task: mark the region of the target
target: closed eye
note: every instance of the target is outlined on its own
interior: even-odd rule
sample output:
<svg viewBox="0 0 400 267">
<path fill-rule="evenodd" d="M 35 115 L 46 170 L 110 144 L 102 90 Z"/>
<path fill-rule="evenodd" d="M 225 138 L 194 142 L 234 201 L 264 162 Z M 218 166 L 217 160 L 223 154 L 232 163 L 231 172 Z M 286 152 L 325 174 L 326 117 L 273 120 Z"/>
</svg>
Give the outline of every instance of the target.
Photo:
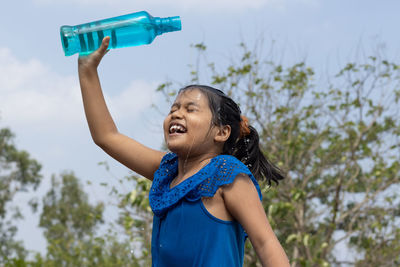
<svg viewBox="0 0 400 267">
<path fill-rule="evenodd" d="M 189 113 L 194 112 L 199 110 L 198 105 L 195 103 L 191 102 L 185 105 L 185 107 L 187 112 Z M 174 104 L 173 104 L 170 110 L 169 114 L 171 114 L 180 109 L 180 104 L 176 103 Z"/>
<path fill-rule="evenodd" d="M 188 103 L 186 106 L 187 113 L 188 112 L 194 112 L 198 110 L 198 105 L 196 103 L 190 102 L 192 103 Z"/>
</svg>

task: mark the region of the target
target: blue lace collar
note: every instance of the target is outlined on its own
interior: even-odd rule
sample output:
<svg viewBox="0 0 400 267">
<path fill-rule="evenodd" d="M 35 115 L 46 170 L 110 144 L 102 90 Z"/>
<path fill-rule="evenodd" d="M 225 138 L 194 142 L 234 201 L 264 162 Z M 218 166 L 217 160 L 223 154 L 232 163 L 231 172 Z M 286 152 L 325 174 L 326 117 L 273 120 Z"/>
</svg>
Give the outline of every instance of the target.
<svg viewBox="0 0 400 267">
<path fill-rule="evenodd" d="M 176 177 L 178 170 L 178 158 L 176 154 L 172 153 L 167 153 L 162 160 L 159 168 L 155 173 L 149 196 L 150 205 L 153 211 L 156 216 L 162 216 L 183 198 L 189 201 L 196 201 L 204 197 L 212 197 L 220 186 L 232 183 L 237 175 L 242 173 L 248 175 L 253 182 L 258 192 L 260 199 L 262 198 L 261 192 L 258 183 L 248 168 L 241 162 L 233 156 L 227 155 L 220 155 L 211 159 L 211 161 L 199 171 L 193 175 L 172 188 L 170 188 L 171 181 Z"/>
</svg>

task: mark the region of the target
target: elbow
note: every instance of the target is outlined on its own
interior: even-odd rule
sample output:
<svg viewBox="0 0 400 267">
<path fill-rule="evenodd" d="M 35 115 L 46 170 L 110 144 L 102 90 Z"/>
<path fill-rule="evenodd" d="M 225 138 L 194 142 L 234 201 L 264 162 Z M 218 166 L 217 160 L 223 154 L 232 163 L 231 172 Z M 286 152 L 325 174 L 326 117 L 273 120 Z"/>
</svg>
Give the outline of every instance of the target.
<svg viewBox="0 0 400 267">
<path fill-rule="evenodd" d="M 115 130 L 113 131 L 109 131 L 106 133 L 105 134 L 103 130 L 102 132 L 104 133 L 100 134 L 99 133 L 101 132 L 97 132 L 97 134 L 95 134 L 92 132 L 91 131 L 91 136 L 94 143 L 98 146 L 103 149 L 107 147 L 114 139 L 114 138 L 118 133 L 119 132 Z"/>
<path fill-rule="evenodd" d="M 92 138 L 92 139 L 95 144 L 96 145 L 101 148 L 103 148 L 105 146 L 105 142 L 101 139 L 96 138 Z"/>
<path fill-rule="evenodd" d="M 92 135 L 92 139 L 95 144 L 99 147 L 103 149 L 107 147 L 107 142 L 108 144 L 107 137 L 105 136 L 96 136 Z"/>
</svg>

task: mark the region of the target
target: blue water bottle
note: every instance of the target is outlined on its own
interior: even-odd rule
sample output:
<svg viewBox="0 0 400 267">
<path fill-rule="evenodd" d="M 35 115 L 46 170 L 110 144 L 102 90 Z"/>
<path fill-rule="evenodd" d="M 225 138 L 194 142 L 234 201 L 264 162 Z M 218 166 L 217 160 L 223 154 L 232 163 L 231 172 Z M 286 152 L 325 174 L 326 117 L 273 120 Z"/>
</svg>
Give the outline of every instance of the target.
<svg viewBox="0 0 400 267">
<path fill-rule="evenodd" d="M 60 29 L 61 39 L 65 56 L 69 56 L 77 53 L 84 54 L 88 54 L 96 50 L 101 44 L 104 37 L 111 36 L 109 47 L 111 49 L 149 44 L 153 41 L 156 36 L 168 32 L 177 31 L 181 30 L 181 22 L 179 16 L 163 18 L 153 17 L 144 11 L 134 13 L 74 26 L 62 26 Z"/>
</svg>

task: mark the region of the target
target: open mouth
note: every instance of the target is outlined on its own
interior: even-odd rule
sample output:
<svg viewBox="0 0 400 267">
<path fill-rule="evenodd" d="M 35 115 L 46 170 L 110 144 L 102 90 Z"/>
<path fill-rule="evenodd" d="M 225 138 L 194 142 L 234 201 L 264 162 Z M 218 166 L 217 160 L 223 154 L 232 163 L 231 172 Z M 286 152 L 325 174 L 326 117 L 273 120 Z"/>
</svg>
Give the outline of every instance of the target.
<svg viewBox="0 0 400 267">
<path fill-rule="evenodd" d="M 182 125 L 178 123 L 171 123 L 169 129 L 169 134 L 182 134 L 187 132 L 186 128 Z"/>
</svg>

